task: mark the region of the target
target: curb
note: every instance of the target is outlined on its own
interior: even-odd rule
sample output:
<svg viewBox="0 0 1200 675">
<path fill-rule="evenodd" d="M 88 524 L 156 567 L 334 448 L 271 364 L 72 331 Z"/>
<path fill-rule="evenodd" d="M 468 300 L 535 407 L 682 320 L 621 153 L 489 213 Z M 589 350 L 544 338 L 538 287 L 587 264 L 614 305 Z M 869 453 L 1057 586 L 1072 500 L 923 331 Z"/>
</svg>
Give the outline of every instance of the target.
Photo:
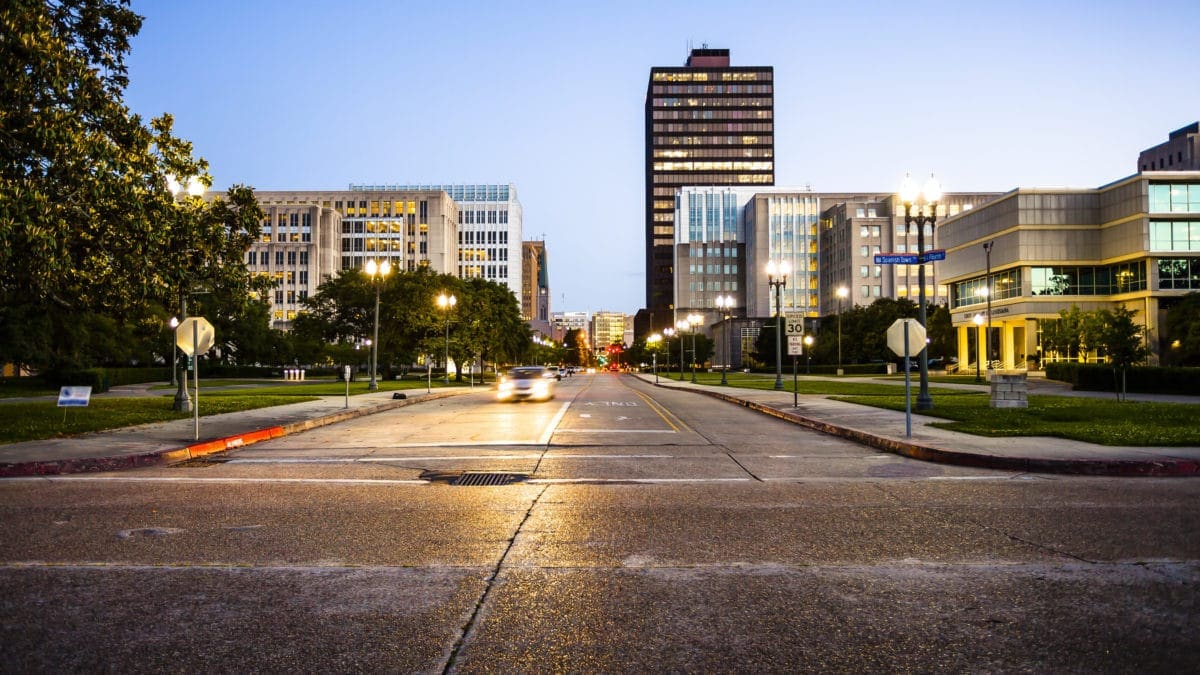
<svg viewBox="0 0 1200 675">
<path fill-rule="evenodd" d="M 169 466 L 182 462 L 329 425 L 418 403 L 469 393 L 474 390 L 468 389 L 427 394 L 419 398 L 391 400 L 372 406 L 330 414 L 306 420 L 246 432 L 222 438 L 202 441 L 176 449 L 157 450 L 152 452 L 102 457 L 79 458 L 0 464 L 0 478 L 117 471 L 138 468 Z"/>
<path fill-rule="evenodd" d="M 1200 476 L 1200 462 L 1193 460 L 1152 460 L 1054 459 L 1022 458 L 963 452 L 920 443 L 881 436 L 853 428 L 840 426 L 714 391 L 655 384 L 676 391 L 687 391 L 729 402 L 820 432 L 854 441 L 887 452 L 919 460 L 979 468 L 986 468 L 1027 472 L 1120 477 L 1177 477 Z"/>
</svg>

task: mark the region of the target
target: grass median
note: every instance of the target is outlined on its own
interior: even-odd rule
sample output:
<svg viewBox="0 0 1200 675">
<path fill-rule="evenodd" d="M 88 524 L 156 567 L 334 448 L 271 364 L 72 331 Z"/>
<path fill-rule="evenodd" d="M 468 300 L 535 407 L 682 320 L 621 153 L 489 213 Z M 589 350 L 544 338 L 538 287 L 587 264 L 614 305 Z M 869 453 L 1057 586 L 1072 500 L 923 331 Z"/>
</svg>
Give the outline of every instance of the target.
<svg viewBox="0 0 1200 675">
<path fill-rule="evenodd" d="M 982 389 L 930 387 L 934 408 L 919 414 L 948 420 L 931 424 L 936 427 L 983 436 L 1042 436 L 1064 438 L 1103 445 L 1143 447 L 1151 446 L 1180 447 L 1200 447 L 1200 404 L 1138 402 L 1068 396 L 1030 395 L 1026 409 L 995 409 L 990 407 L 990 396 Z M 796 383 L 796 392 L 802 395 L 822 395 L 857 404 L 904 411 L 903 376 L 886 378 L 896 384 L 848 379 L 807 379 L 801 376 Z M 730 387 L 765 390 L 774 389 L 774 375 L 730 372 L 727 379 Z M 720 373 L 697 372 L 697 383 L 709 386 L 720 384 Z M 973 383 L 973 377 L 947 376 L 930 380 L 934 382 L 964 384 Z M 783 379 L 784 391 L 793 391 L 793 382 L 788 372 Z M 918 386 L 915 376 L 912 381 L 913 411 Z M 679 373 L 673 373 L 669 379 L 679 381 Z M 691 374 L 684 372 L 684 381 L 690 381 Z"/>
<path fill-rule="evenodd" d="M 173 395 L 167 391 L 145 396 L 125 397 L 93 396 L 87 407 L 58 408 L 54 399 L 32 402 L 0 403 L 0 444 L 61 437 L 137 425 L 191 418 L 193 413 L 173 411 Z M 315 400 L 323 396 L 343 396 L 346 392 L 345 384 L 334 381 L 272 386 L 263 386 L 263 381 L 251 388 L 209 389 L 202 379 L 199 410 L 201 417 Z M 379 382 L 379 390 L 384 392 L 426 388 L 426 382 L 409 381 Z M 368 394 L 368 382 L 351 382 L 350 395 Z M 442 386 L 435 382 L 433 388 Z M 221 386 L 214 381 L 213 386 Z"/>
<path fill-rule="evenodd" d="M 1150 446 L 1189 447 L 1200 446 L 1200 404 L 1139 402 L 1063 396 L 1032 395 L 1028 397 L 1028 407 L 1023 409 L 990 408 L 990 397 L 984 393 L 968 393 L 963 395 L 934 397 L 934 408 L 919 414 L 950 420 L 931 424 L 935 427 L 989 437 L 1026 436 L 1057 437 L 1110 446 Z M 904 395 L 836 396 L 837 400 L 901 411 L 905 409 Z"/>
</svg>

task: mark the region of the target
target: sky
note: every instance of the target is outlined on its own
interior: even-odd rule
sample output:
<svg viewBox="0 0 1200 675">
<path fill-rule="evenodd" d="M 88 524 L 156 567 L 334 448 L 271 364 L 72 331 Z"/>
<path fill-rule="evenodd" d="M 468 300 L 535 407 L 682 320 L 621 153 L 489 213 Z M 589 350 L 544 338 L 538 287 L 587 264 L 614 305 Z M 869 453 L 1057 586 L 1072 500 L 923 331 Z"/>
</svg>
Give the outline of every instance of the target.
<svg viewBox="0 0 1200 675">
<path fill-rule="evenodd" d="M 133 0 L 132 8 L 146 18 L 129 56 L 128 106 L 147 118 L 170 112 L 178 135 L 193 142 L 196 154 L 209 160 L 216 190 L 242 183 L 261 190 L 346 189 L 349 184 L 513 183 L 524 209 L 524 239 L 546 240 L 553 311 L 635 311 L 644 305 L 644 102 L 651 67 L 684 65 L 690 46 L 731 49 L 731 65 L 775 67 L 776 185 L 826 191 L 895 191 L 906 173 L 937 174 L 946 191 L 1006 191 L 1020 187 L 1097 187 L 1135 173 L 1138 153 L 1200 117 L 1200 53 L 1191 34 L 1200 21 L 1200 3 L 1194 0 L 990 2 L 711 2 L 523 2 L 248 0 Z"/>
</svg>

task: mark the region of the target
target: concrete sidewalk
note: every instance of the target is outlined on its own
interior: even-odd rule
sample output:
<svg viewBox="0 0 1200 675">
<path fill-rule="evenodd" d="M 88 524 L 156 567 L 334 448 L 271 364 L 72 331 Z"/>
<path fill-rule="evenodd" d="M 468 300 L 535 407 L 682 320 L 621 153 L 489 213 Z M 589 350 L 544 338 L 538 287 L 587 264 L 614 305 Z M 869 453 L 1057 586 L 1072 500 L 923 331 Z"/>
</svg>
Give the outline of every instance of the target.
<svg viewBox="0 0 1200 675">
<path fill-rule="evenodd" d="M 795 408 L 791 392 L 705 385 L 660 378 L 658 385 L 708 395 L 801 425 L 889 452 L 918 459 L 969 466 L 1046 473 L 1125 476 L 1200 476 L 1200 447 L 1112 447 L 1048 437 L 984 437 L 929 427 L 937 418 L 913 414 L 911 439 L 905 436 L 905 413 L 834 401 L 823 396 L 803 395 Z M 344 396 L 325 397 L 314 401 L 200 418 L 200 439 L 195 441 L 193 421 L 189 419 L 124 428 L 64 438 L 0 445 L 0 477 L 106 471 L 171 464 L 358 417 L 430 400 L 488 390 L 466 387 L 429 392 L 406 390 L 404 400 L 393 400 L 391 391 L 353 396 L 346 408 Z M 1200 402 L 1200 397 L 1145 397 L 1149 400 Z M 1075 394 L 1044 382 L 1037 385 L 1045 393 Z M 642 380 L 654 384 L 655 376 L 642 374 Z"/>
<path fill-rule="evenodd" d="M 1045 473 L 1122 476 L 1200 476 L 1200 447 L 1121 447 L 1100 445 L 1053 437 L 986 437 L 936 428 L 928 425 L 947 420 L 912 413 L 912 437 L 906 437 L 906 413 L 836 401 L 820 395 L 799 395 L 797 407 L 792 392 L 716 386 L 660 378 L 657 386 L 690 391 L 735 403 L 796 424 L 855 441 L 889 452 L 917 459 L 977 467 Z M 1043 381 L 1030 386 L 1032 393 L 1096 397 L 1097 392 L 1072 392 L 1066 384 Z M 1145 395 L 1129 395 L 1129 399 L 1184 403 L 1200 403 L 1200 397 Z M 947 385 L 939 383 L 938 387 L 987 390 L 980 385 Z M 655 376 L 639 374 L 643 380 L 653 384 Z"/>
</svg>

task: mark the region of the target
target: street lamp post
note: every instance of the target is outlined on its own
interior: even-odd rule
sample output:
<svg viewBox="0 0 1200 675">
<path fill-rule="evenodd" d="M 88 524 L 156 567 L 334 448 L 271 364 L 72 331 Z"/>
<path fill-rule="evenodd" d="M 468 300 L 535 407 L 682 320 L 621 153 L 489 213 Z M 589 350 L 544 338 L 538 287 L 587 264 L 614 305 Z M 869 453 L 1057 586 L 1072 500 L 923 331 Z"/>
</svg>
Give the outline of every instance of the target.
<svg viewBox="0 0 1200 675">
<path fill-rule="evenodd" d="M 730 345 L 728 339 L 728 323 L 731 317 L 731 312 L 735 301 L 732 296 L 718 296 L 715 300 L 716 306 L 722 310 L 723 336 L 723 352 L 724 350 L 721 385 L 727 387 L 727 371 L 730 366 L 731 356 Z"/>
<path fill-rule="evenodd" d="M 904 206 L 906 229 L 916 222 L 918 238 L 918 272 L 919 294 L 918 321 L 922 327 L 926 327 L 926 296 L 925 243 L 924 228 L 927 223 L 932 227 L 936 223 L 938 203 L 942 195 L 941 184 L 931 175 L 920 191 L 911 175 L 907 175 L 901 187 L 900 198 Z M 920 388 L 917 400 L 917 410 L 931 410 L 933 405 L 928 386 L 928 348 L 927 344 L 922 347 L 919 357 L 920 373 Z M 917 207 L 917 215 L 912 214 L 914 203 Z"/>
<path fill-rule="evenodd" d="M 835 293 L 838 299 L 838 313 L 837 317 L 838 335 L 837 341 L 838 343 L 838 361 L 837 376 L 843 375 L 842 354 L 842 322 L 843 300 L 848 297 L 849 291 L 846 286 L 839 286 Z"/>
<path fill-rule="evenodd" d="M 657 369 L 657 349 L 658 343 L 662 341 L 662 335 L 655 333 L 647 337 L 647 343 L 652 346 L 652 368 L 654 375 L 656 384 L 658 384 L 659 380 Z"/>
<path fill-rule="evenodd" d="M 689 324 L 687 320 L 681 320 L 676 323 L 677 332 L 680 336 L 680 367 L 679 380 L 683 382 L 685 374 L 684 372 L 685 368 L 684 354 L 686 353 L 684 339 L 684 334 L 689 328 Z"/>
<path fill-rule="evenodd" d="M 975 381 L 977 383 L 981 382 L 981 370 L 982 354 L 980 336 L 981 328 L 984 322 L 984 317 L 978 313 L 973 316 L 973 322 L 976 327 L 976 354 L 977 368 Z"/>
<path fill-rule="evenodd" d="M 692 372 L 691 381 L 694 385 L 697 381 L 696 374 L 696 363 L 698 359 L 696 349 L 696 340 L 697 328 L 703 321 L 703 316 L 696 314 L 689 314 L 687 317 L 687 323 L 691 330 L 692 336 Z"/>
<path fill-rule="evenodd" d="M 449 385 L 449 358 L 448 354 L 449 342 L 449 314 L 456 304 L 457 300 L 455 296 L 442 293 L 437 298 L 437 304 L 445 313 L 445 338 L 444 383 Z"/>
<path fill-rule="evenodd" d="M 790 272 L 790 265 L 786 260 L 778 263 L 772 260 L 767 263 L 766 270 L 769 285 L 774 291 L 776 302 L 776 327 L 776 380 L 773 389 L 778 390 L 783 390 L 781 363 L 782 365 L 782 332 L 781 328 L 782 306 L 782 289 L 786 286 L 787 277 Z"/>
<path fill-rule="evenodd" d="M 172 373 L 171 386 L 173 387 L 177 386 L 178 347 L 175 341 L 175 331 L 180 323 L 178 317 L 171 317 L 169 324 L 171 328 Z"/>
<path fill-rule="evenodd" d="M 992 356 L 991 339 L 992 321 L 991 298 L 990 285 L 991 281 L 990 276 L 990 255 L 994 242 L 990 241 L 983 244 L 986 262 L 985 281 L 984 292 L 986 301 L 987 333 L 988 352 L 989 370 L 991 369 Z"/>
<path fill-rule="evenodd" d="M 377 372 L 377 361 L 380 299 L 380 292 L 383 279 L 390 273 L 391 269 L 389 261 L 385 259 L 381 264 L 372 259 L 367 261 L 365 265 L 365 271 L 375 287 L 374 322 L 373 338 L 371 342 L 371 373 L 368 391 L 378 391 Z"/>
<path fill-rule="evenodd" d="M 670 339 L 676 332 L 674 328 L 669 327 L 662 330 L 662 332 L 665 337 L 667 348 L 667 365 L 668 379 L 671 362 L 670 349 Z"/>
<path fill-rule="evenodd" d="M 803 340 L 805 347 L 805 353 L 807 358 L 806 369 L 806 375 L 811 375 L 811 350 L 814 341 L 812 335 L 806 335 Z"/>
<path fill-rule="evenodd" d="M 202 197 L 206 190 L 206 186 L 199 176 L 193 176 L 187 179 L 185 184 L 181 184 L 174 175 L 167 174 L 166 179 L 167 186 L 173 197 L 178 200 L 185 194 L 194 199 Z M 191 412 L 193 409 L 187 386 L 186 370 L 184 376 L 178 378 L 178 386 L 173 405 L 173 410 L 181 412 Z M 180 289 L 180 315 L 178 321 L 173 327 L 177 327 L 187 316 L 186 306 L 188 290 L 186 286 Z M 193 368 L 197 367 L 198 356 L 192 355 L 191 360 Z"/>
</svg>

